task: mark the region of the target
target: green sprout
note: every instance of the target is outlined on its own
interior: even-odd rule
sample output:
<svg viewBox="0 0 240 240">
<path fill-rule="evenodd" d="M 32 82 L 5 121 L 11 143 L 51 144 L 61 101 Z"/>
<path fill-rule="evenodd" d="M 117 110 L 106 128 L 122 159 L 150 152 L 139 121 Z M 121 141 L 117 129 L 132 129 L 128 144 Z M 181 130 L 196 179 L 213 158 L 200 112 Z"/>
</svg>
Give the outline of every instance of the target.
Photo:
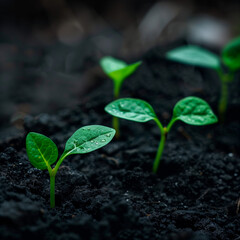
<svg viewBox="0 0 240 240">
<path fill-rule="evenodd" d="M 124 98 L 116 100 L 112 102 L 105 107 L 105 111 L 112 115 L 116 117 L 133 121 L 138 122 L 146 122 L 152 120 L 154 120 L 159 128 L 160 129 L 161 137 L 159 145 L 153 166 L 153 172 L 156 173 L 160 162 L 167 136 L 173 124 L 178 120 L 180 120 L 188 124 L 198 126 L 212 124 L 218 122 L 217 118 L 208 104 L 208 103 L 201 99 L 200 98 L 191 96 L 183 99 L 176 103 L 173 110 L 173 115 L 168 125 L 164 127 L 156 115 L 151 105 L 145 101 L 139 99 L 129 98 Z"/>
<path fill-rule="evenodd" d="M 225 117 L 228 101 L 228 84 L 234 80 L 234 76 L 236 71 L 240 69 L 240 37 L 234 39 L 223 48 L 222 51 L 221 58 L 213 53 L 207 50 L 200 47 L 191 45 L 179 47 L 170 51 L 166 55 L 167 59 L 179 62 L 196 66 L 209 68 L 214 69 L 217 73 L 221 81 L 221 92 L 219 101 L 218 106 L 218 111 L 219 117 L 221 122 L 223 122 Z M 222 62 L 229 70 L 225 71 L 222 66 Z"/>
<path fill-rule="evenodd" d="M 26 140 L 26 149 L 28 157 L 33 166 L 41 170 L 47 169 L 49 173 L 50 177 L 50 204 L 51 208 L 55 208 L 55 177 L 60 166 L 64 159 L 68 156 L 74 154 L 83 154 L 91 152 L 104 146 L 111 141 L 115 134 L 115 130 L 111 128 L 99 125 L 89 125 L 79 129 L 70 137 L 66 143 L 64 152 L 61 156 L 58 161 L 58 151 L 57 147 L 51 139 L 39 133 L 31 132 L 27 135 Z M 51 168 L 51 165 L 57 162 L 54 168 Z"/>
<path fill-rule="evenodd" d="M 119 97 L 121 87 L 125 79 L 136 71 L 136 70 L 142 62 L 140 61 L 137 62 L 129 65 L 123 61 L 109 56 L 105 56 L 107 57 L 103 57 L 100 61 L 100 65 L 105 73 L 113 80 L 114 87 L 113 96 L 114 94 L 114 99 L 118 99 Z M 116 138 L 119 138 L 119 122 L 117 118 L 113 117 L 113 127 L 116 131 Z"/>
</svg>

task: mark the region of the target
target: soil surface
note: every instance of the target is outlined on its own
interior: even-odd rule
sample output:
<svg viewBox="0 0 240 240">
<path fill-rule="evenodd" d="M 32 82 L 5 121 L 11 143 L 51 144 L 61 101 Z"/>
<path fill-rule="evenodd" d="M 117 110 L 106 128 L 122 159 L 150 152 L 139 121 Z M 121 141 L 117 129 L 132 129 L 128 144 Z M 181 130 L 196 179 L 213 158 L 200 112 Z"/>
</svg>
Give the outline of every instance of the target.
<svg viewBox="0 0 240 240">
<path fill-rule="evenodd" d="M 190 126 L 178 121 L 169 133 L 158 174 L 150 173 L 161 134 L 153 121 L 144 124 L 121 120 L 121 138 L 113 141 L 103 148 L 85 155 L 73 155 L 65 159 L 56 176 L 56 209 L 49 209 L 49 172 L 35 169 L 28 160 L 25 148 L 25 136 L 30 131 L 39 132 L 51 138 L 57 145 L 61 154 L 67 139 L 79 128 L 86 125 L 97 124 L 111 126 L 111 116 L 104 112 L 104 106 L 112 100 L 112 81 L 105 76 L 100 74 L 93 76 L 95 82 L 99 83 L 80 99 L 79 105 L 71 109 L 61 110 L 57 115 L 43 114 L 26 117 L 24 123 L 25 133 L 19 136 L 7 138 L 0 143 L 0 190 L 0 239 L 26 239 L 73 240 L 77 239 L 88 240 L 150 240 L 199 240 L 212 239 L 217 240 L 240 239 L 239 199 L 240 195 L 240 141 L 239 137 L 240 127 L 239 109 L 240 105 L 240 77 L 239 72 L 230 87 L 230 101 L 225 123 L 202 127 Z M 193 67 L 167 61 L 163 58 L 164 52 L 160 46 L 148 52 L 142 57 L 143 63 L 136 73 L 127 79 L 122 88 L 121 97 L 134 97 L 144 99 L 152 105 L 165 126 L 170 120 L 174 104 L 182 98 L 191 95 L 198 96 L 206 100 L 216 112 L 220 87 L 218 77 L 212 70 Z"/>
</svg>

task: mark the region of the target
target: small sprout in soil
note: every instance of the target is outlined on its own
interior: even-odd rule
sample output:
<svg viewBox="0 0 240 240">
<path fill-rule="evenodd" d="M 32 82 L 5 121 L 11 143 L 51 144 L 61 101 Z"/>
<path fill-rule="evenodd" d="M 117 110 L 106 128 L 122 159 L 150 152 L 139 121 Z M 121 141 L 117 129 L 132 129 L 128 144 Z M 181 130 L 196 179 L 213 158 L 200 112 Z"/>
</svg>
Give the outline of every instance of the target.
<svg viewBox="0 0 240 240">
<path fill-rule="evenodd" d="M 175 121 L 180 120 L 188 124 L 198 126 L 212 124 L 218 122 L 217 118 L 211 109 L 207 102 L 197 97 L 190 96 L 192 97 L 187 97 L 177 102 L 173 110 L 173 114 L 172 118 L 167 126 L 164 128 L 160 121 L 156 115 L 151 105 L 145 101 L 139 99 L 129 98 L 124 98 L 116 100 L 112 102 L 105 107 L 105 111 L 112 115 L 116 117 L 125 119 L 137 122 L 146 122 L 152 120 L 154 120 L 159 128 L 160 129 L 161 137 L 158 149 L 155 160 L 153 166 L 153 172 L 156 173 L 157 172 L 160 161 L 163 151 L 167 135 Z"/>
<path fill-rule="evenodd" d="M 142 62 L 140 61 L 137 62 L 129 65 L 123 61 L 109 56 L 105 56 L 107 57 L 103 57 L 100 61 L 100 64 L 104 72 L 113 80 L 114 86 L 114 90 L 113 95 L 114 93 L 114 99 L 118 99 L 119 97 L 120 91 L 122 84 L 126 78 L 135 72 L 137 68 L 141 65 Z M 113 126 L 116 131 L 116 138 L 119 138 L 119 122 L 117 118 L 113 117 Z"/>
<path fill-rule="evenodd" d="M 114 84 L 114 97 L 115 99 L 119 98 L 120 89 L 122 85 L 122 84 L 127 77 L 134 73 L 139 66 L 142 62 L 140 61 L 137 62 L 132 64 L 128 64 L 121 60 L 119 60 L 109 56 L 105 56 L 107 57 L 103 57 L 100 61 L 100 64 L 104 72 L 113 80 Z"/>
<path fill-rule="evenodd" d="M 70 137 L 66 143 L 64 152 L 61 156 L 58 161 L 58 151 L 57 147 L 51 139 L 39 133 L 31 132 L 27 135 L 26 140 L 26 148 L 28 157 L 33 166 L 41 170 L 47 169 L 49 173 L 50 177 L 50 204 L 51 208 L 55 208 L 55 177 L 60 166 L 64 159 L 68 156 L 74 154 L 83 154 L 91 152 L 104 146 L 111 141 L 115 134 L 115 130 L 111 128 L 99 125 L 89 125 L 79 129 Z M 51 165 L 57 162 L 54 168 L 51 168 Z"/>
<path fill-rule="evenodd" d="M 228 97 L 228 84 L 233 81 L 234 77 L 236 71 L 240 69 L 240 36 L 239 38 L 234 39 L 223 48 L 222 51 L 221 58 L 213 53 L 207 50 L 200 47 L 191 45 L 179 47 L 170 51 L 166 55 L 166 57 L 171 60 L 176 61 L 183 63 L 201 67 L 205 67 L 213 69 L 217 72 L 221 81 L 221 93 L 219 102 L 218 106 L 218 110 L 220 121 L 223 122 L 225 117 L 227 107 Z M 222 67 L 221 63 L 222 61 L 229 71 L 225 71 Z"/>
</svg>

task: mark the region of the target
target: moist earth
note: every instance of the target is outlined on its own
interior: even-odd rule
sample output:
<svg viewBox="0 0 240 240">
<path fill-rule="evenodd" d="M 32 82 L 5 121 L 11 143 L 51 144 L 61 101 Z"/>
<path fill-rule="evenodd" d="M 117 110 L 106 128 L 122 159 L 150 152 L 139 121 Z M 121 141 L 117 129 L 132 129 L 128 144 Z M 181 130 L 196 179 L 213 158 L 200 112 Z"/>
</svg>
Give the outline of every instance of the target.
<svg viewBox="0 0 240 240">
<path fill-rule="evenodd" d="M 97 124 L 111 126 L 111 116 L 104 112 L 104 106 L 113 100 L 111 80 L 102 74 L 92 76 L 98 84 L 80 99 L 78 106 L 60 111 L 56 114 L 41 114 L 37 116 L 26 116 L 24 123 L 24 134 L 6 138 L 0 144 L 0 189 L 0 239 L 50 239 L 115 240 L 150 240 L 199 240 L 212 239 L 217 240 L 240 239 L 240 222 L 239 213 L 240 181 L 239 134 L 240 130 L 239 111 L 240 101 L 239 92 L 240 78 L 238 73 L 235 80 L 230 86 L 230 96 L 228 110 L 224 124 L 196 127 L 177 122 L 169 133 L 158 173 L 154 175 L 151 171 L 153 162 L 160 138 L 159 130 L 154 122 L 136 123 L 125 120 L 120 120 L 121 137 L 102 148 L 86 155 L 73 155 L 64 160 L 56 176 L 56 209 L 51 209 L 49 205 L 49 172 L 35 169 L 28 160 L 25 148 L 25 137 L 28 132 L 33 131 L 41 133 L 51 138 L 56 144 L 61 155 L 67 139 L 79 128 L 86 125 Z M 167 61 L 163 58 L 165 49 L 158 47 L 146 53 L 142 58 L 143 63 L 136 72 L 125 81 L 122 87 L 121 97 L 132 97 L 144 99 L 152 105 L 163 124 L 166 125 L 170 119 L 175 103 L 182 98 L 191 95 L 200 97 L 206 100 L 216 113 L 220 89 L 220 84 L 216 73 L 209 69 L 198 68 Z"/>
</svg>

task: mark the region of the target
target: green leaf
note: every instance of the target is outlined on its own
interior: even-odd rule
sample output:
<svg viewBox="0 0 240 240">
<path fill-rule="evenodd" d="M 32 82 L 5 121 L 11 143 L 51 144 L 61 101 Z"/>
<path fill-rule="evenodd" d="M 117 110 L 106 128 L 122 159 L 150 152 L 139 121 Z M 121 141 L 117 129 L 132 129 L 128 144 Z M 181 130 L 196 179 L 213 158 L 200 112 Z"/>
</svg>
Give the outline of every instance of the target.
<svg viewBox="0 0 240 240">
<path fill-rule="evenodd" d="M 119 70 L 126 67 L 128 65 L 125 62 L 115 58 L 109 56 L 105 56 L 107 57 L 103 57 L 100 61 L 100 64 L 103 70 L 106 74 L 108 74 L 117 70 Z"/>
<path fill-rule="evenodd" d="M 56 146 L 52 140 L 45 136 L 41 134 L 33 132 L 31 132 L 27 135 L 26 140 L 26 149 L 28 157 L 33 166 L 37 168 L 42 170 L 46 169 L 57 160 L 58 156 L 58 150 Z"/>
<path fill-rule="evenodd" d="M 66 156 L 73 154 L 83 154 L 91 152 L 104 146 L 110 142 L 114 136 L 115 134 L 115 130 L 111 128 L 99 125 L 90 125 L 81 128 L 76 131 L 67 141 L 63 155 Z"/>
<path fill-rule="evenodd" d="M 216 123 L 218 120 L 208 103 L 200 98 L 196 97 L 187 97 L 177 102 L 173 110 L 173 119 L 178 120 L 180 120 L 188 124 L 193 125 L 206 125 Z"/>
<path fill-rule="evenodd" d="M 149 104 L 145 101 L 139 99 L 129 98 L 124 98 L 113 101 L 105 107 L 105 111 L 114 116 L 117 117 L 138 122 L 146 122 L 154 119 L 157 118 L 157 117 L 151 105 Z"/>
<path fill-rule="evenodd" d="M 118 82 L 122 82 L 123 80 L 134 72 L 142 62 L 140 61 L 129 65 L 123 61 L 119 60 L 109 56 L 105 57 L 104 57 L 100 60 L 100 64 L 104 72 L 113 80 Z"/>
<path fill-rule="evenodd" d="M 214 54 L 209 51 L 199 47 L 198 46 L 188 45 L 189 46 L 185 46 L 179 47 L 170 51 L 166 54 L 166 57 L 171 60 L 176 61 L 187 64 L 201 67 L 205 67 L 209 68 L 218 69 L 221 67 L 220 61 L 218 56 Z"/>
<path fill-rule="evenodd" d="M 225 46 L 222 52 L 222 57 L 224 64 L 228 66 L 232 71 L 234 71 L 238 69 L 240 69 L 240 37 L 233 39 L 232 41 Z"/>
</svg>

